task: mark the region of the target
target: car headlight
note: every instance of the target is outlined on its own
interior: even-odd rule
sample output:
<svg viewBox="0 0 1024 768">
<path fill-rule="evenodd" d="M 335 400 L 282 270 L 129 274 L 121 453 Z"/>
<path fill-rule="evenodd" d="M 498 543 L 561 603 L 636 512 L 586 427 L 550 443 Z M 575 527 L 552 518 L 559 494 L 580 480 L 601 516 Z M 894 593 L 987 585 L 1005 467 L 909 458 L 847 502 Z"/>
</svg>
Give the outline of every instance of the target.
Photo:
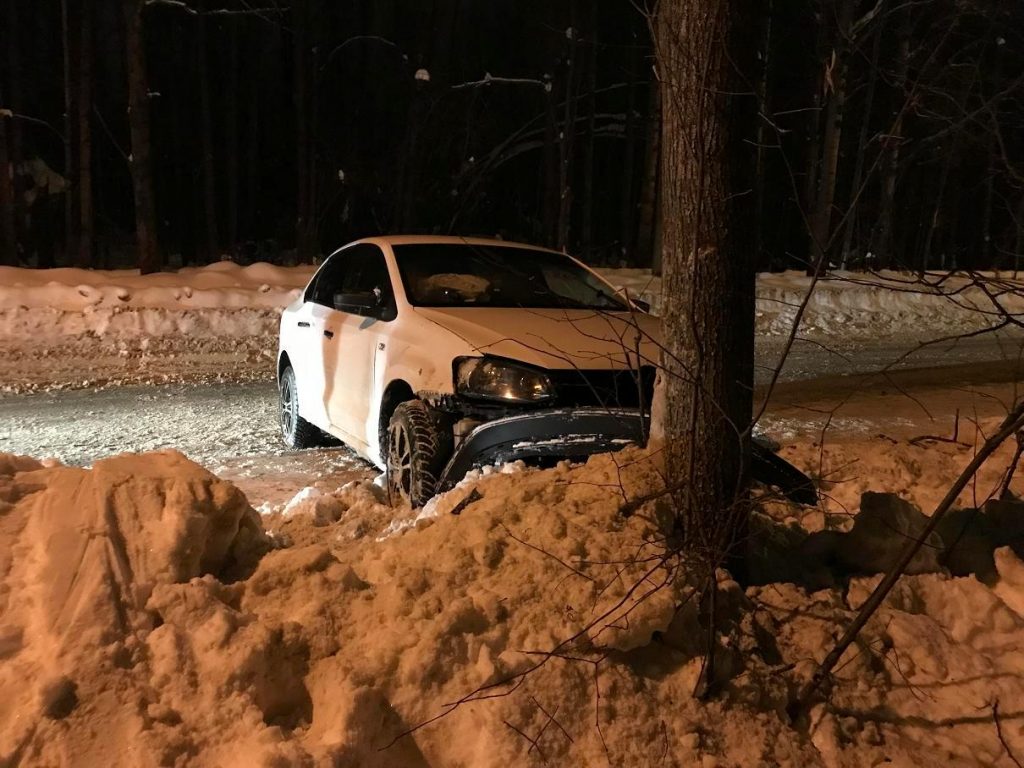
<svg viewBox="0 0 1024 768">
<path fill-rule="evenodd" d="M 455 362 L 455 389 L 458 394 L 469 397 L 516 403 L 528 403 L 545 401 L 554 397 L 554 389 L 548 376 L 543 372 L 508 361 L 491 358 L 463 358 Z"/>
</svg>

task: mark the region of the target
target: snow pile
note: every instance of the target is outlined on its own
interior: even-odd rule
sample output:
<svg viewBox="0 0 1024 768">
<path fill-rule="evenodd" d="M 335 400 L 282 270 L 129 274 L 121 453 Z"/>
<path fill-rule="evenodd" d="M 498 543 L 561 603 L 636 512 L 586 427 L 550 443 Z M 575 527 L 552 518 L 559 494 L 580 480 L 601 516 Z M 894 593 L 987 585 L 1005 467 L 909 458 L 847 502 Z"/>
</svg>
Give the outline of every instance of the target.
<svg viewBox="0 0 1024 768">
<path fill-rule="evenodd" d="M 263 540 L 256 517 L 240 492 L 173 451 L 139 457 L 127 455 L 99 461 L 91 471 L 4 457 L 0 464 L 0 529 L 2 536 L 0 607 L 0 692 L 0 764 L 119 765 L 132 748 L 152 754 L 137 764 L 154 764 L 173 755 L 175 747 L 160 737 L 158 723 L 172 716 L 162 699 L 157 671 L 161 617 L 161 597 L 176 585 L 207 574 L 240 574 L 257 559 Z M 218 630 L 211 626 L 206 640 L 213 643 Z M 177 675 L 177 661 L 165 674 Z"/>
<path fill-rule="evenodd" d="M 98 461 L 94 469 L 46 468 L 30 459 L 0 459 L 0 765 L 262 765 L 446 766 L 569 765 L 921 765 L 922 755 L 942 755 L 943 764 L 969 766 L 1007 762 L 990 709 L 998 698 L 1006 743 L 1022 755 L 1024 565 L 1010 547 L 994 550 L 995 586 L 938 572 L 906 577 L 841 665 L 827 705 L 815 707 L 808 725 L 790 725 L 784 712 L 795 690 L 878 580 L 868 575 L 818 592 L 784 580 L 744 590 L 724 572 L 720 579 L 718 668 L 724 687 L 720 698 L 701 705 L 690 696 L 700 672 L 704 629 L 684 571 L 662 558 L 672 523 L 662 502 L 651 502 L 629 518 L 620 513 L 622 502 L 661 483 L 656 457 L 631 449 L 552 469 L 482 474 L 437 499 L 429 513 L 387 507 L 381 489 L 370 482 L 351 483 L 334 493 L 304 491 L 281 513 L 267 517 L 274 548 L 255 561 L 268 546 L 253 512 L 236 490 L 173 452 Z M 765 572 L 793 563 L 821 511 L 780 505 L 757 517 L 774 545 L 755 553 Z M 880 532 L 880 521 L 915 516 L 868 497 L 864 528 Z"/>
</svg>

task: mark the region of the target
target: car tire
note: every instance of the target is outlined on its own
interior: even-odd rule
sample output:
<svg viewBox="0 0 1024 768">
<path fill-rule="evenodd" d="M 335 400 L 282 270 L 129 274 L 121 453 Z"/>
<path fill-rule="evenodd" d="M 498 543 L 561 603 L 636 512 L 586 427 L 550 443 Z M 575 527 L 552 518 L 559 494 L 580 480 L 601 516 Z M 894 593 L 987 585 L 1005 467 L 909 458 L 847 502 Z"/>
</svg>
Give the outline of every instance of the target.
<svg viewBox="0 0 1024 768">
<path fill-rule="evenodd" d="M 389 421 L 386 462 L 386 471 L 389 494 L 393 504 L 403 500 L 415 507 L 423 506 L 434 494 L 438 481 L 451 452 L 451 434 L 442 429 L 426 404 L 418 400 L 411 400 L 399 404 Z"/>
<path fill-rule="evenodd" d="M 280 404 L 280 422 L 283 440 L 288 447 L 298 449 L 316 447 L 322 444 L 322 434 L 319 429 L 300 416 L 297 383 L 297 379 L 294 370 L 288 365 L 282 373 L 279 382 Z"/>
</svg>

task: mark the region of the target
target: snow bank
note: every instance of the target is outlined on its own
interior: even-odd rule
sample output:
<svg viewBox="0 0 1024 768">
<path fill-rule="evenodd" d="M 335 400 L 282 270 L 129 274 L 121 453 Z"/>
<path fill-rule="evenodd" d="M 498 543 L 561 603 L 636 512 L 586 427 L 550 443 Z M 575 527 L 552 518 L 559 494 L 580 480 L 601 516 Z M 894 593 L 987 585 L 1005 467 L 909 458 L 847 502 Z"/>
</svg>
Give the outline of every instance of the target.
<svg viewBox="0 0 1024 768">
<path fill-rule="evenodd" d="M 935 338 L 952 333 L 961 333 L 994 325 L 1000 319 L 991 297 L 996 297 L 1003 311 L 1024 316 L 1024 281 L 1008 275 L 995 273 L 977 273 L 972 276 L 940 274 L 927 275 L 921 282 L 914 275 L 890 271 L 869 274 L 835 271 L 827 274 L 816 284 L 801 323 L 800 335 L 819 339 L 834 336 L 876 339 L 892 336 Z M 812 279 L 799 270 L 779 273 L 761 273 L 757 279 L 757 331 L 760 336 L 787 336 L 791 331 L 798 310 L 812 284 Z M 661 279 L 642 269 L 600 269 L 600 273 L 615 286 L 650 303 L 656 314 L 661 302 Z M 972 285 L 973 281 L 983 282 L 983 287 Z"/>
<path fill-rule="evenodd" d="M 31 269 L 0 267 L 0 389 L 18 390 L 56 383 L 82 385 L 105 383 L 121 379 L 158 382 L 203 378 L 239 380 L 272 376 L 280 310 L 299 296 L 316 267 L 281 267 L 259 263 L 244 267 L 226 261 L 207 266 L 142 276 L 135 270 Z"/>
<path fill-rule="evenodd" d="M 91 371 L 91 383 L 122 379 L 159 381 L 220 376 L 231 380 L 272 377 L 280 310 L 297 297 L 315 269 L 311 266 L 279 267 L 263 263 L 242 267 L 227 261 L 204 267 L 143 276 L 132 270 L 25 269 L 0 266 L 0 388 L 11 390 L 32 388 L 52 382 L 82 385 L 81 371 Z M 984 328 L 996 321 L 989 295 L 996 295 L 1007 312 L 1024 313 L 1020 282 L 995 274 L 981 275 L 986 288 L 969 287 L 966 276 L 929 277 L 926 286 L 899 272 L 870 275 L 836 272 L 819 281 L 801 324 L 801 336 L 828 342 L 886 339 L 923 340 Z M 758 275 L 757 289 L 757 332 L 762 341 L 787 337 L 811 280 L 801 272 Z M 599 271 L 613 284 L 651 303 L 656 313 L 661 299 L 661 280 L 644 269 L 604 269 Z"/>
<path fill-rule="evenodd" d="M 995 551 L 996 584 L 932 573 L 905 578 L 838 672 L 829 703 L 815 708 L 808 732 L 790 726 L 784 713 L 794 691 L 878 578 L 854 578 L 847 587 L 809 592 L 785 581 L 743 590 L 724 573 L 720 582 L 719 672 L 725 677 L 722 698 L 700 705 L 690 696 L 701 668 L 702 625 L 683 570 L 662 558 L 671 520 L 659 501 L 623 518 L 621 502 L 658 485 L 660 468 L 653 456 L 631 449 L 573 466 L 482 475 L 437 499 L 429 516 L 384 505 L 380 489 L 369 482 L 349 484 L 335 493 L 302 492 L 284 513 L 265 518 L 276 546 L 253 565 L 264 542 L 252 512 L 238 492 L 173 452 L 98 461 L 94 469 L 44 468 L 32 459 L 0 459 L 0 765 L 345 765 L 362 766 L 654 765 L 920 766 L 924 755 L 941 755 L 943 764 L 974 767 L 1006 761 L 989 708 L 999 698 L 1006 742 L 1020 754 L 1024 743 L 1018 715 L 1024 705 L 1024 617 L 1024 565 L 1009 547 Z M 809 529 L 795 519 L 822 513 L 783 505 L 762 518 L 768 527 Z"/>
<path fill-rule="evenodd" d="M 313 266 L 282 267 L 261 263 L 244 266 L 225 261 L 198 268 L 184 268 L 177 271 L 142 275 L 136 270 L 89 270 L 66 268 L 43 270 L 0 266 L 0 310 L 31 309 L 50 309 L 85 312 L 91 309 L 142 308 L 173 310 L 241 308 L 277 309 L 290 303 L 307 283 L 315 270 Z"/>
</svg>

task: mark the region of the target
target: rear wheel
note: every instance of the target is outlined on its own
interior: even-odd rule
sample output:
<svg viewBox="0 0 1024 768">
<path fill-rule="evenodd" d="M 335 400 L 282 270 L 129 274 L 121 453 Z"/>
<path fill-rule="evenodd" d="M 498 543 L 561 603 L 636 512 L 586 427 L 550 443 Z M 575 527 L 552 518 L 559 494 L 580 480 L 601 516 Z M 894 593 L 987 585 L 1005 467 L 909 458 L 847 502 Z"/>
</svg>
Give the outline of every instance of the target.
<svg viewBox="0 0 1024 768">
<path fill-rule="evenodd" d="M 392 501 L 405 500 L 415 507 L 422 506 L 433 496 L 441 473 L 451 452 L 451 435 L 441 428 L 427 406 L 422 401 L 410 400 L 399 404 L 391 418 L 388 431 L 387 468 L 388 486 Z"/>
<path fill-rule="evenodd" d="M 319 429 L 300 416 L 296 374 L 289 365 L 282 373 L 279 383 L 280 401 L 280 422 L 283 440 L 288 447 L 295 448 L 305 448 L 319 446 L 322 441 L 322 434 Z"/>
</svg>

